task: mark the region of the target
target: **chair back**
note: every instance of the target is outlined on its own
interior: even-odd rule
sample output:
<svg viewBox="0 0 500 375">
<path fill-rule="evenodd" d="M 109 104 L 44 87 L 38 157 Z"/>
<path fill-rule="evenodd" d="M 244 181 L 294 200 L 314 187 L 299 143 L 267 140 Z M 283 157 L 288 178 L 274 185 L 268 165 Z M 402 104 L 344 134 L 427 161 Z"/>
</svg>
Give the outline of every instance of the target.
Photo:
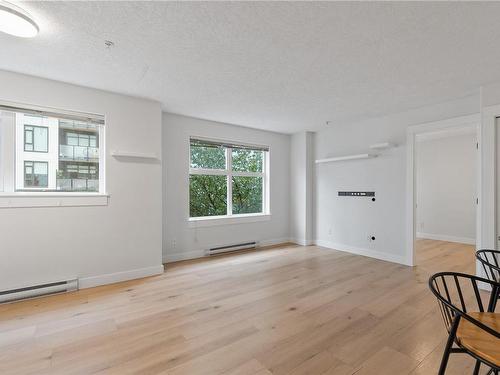
<svg viewBox="0 0 500 375">
<path fill-rule="evenodd" d="M 500 282 L 500 251 L 492 250 L 480 250 L 476 252 L 476 259 L 480 262 L 485 273 L 485 277 L 491 280 L 496 282 Z"/>
<path fill-rule="evenodd" d="M 429 287 L 438 300 L 441 314 L 448 332 L 450 332 L 454 319 L 459 315 L 469 320 L 467 313 L 472 311 L 477 312 L 495 312 L 498 298 L 500 291 L 500 284 L 490 280 L 466 274 L 453 272 L 441 272 L 431 276 L 429 280 Z M 480 292 L 481 287 L 491 288 L 491 292 Z"/>
</svg>

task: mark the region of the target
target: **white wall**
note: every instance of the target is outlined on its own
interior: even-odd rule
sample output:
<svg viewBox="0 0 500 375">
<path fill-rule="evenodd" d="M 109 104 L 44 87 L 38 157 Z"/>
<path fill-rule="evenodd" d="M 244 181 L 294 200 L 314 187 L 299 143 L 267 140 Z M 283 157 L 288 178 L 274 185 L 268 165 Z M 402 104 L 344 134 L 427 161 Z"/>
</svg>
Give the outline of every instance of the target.
<svg viewBox="0 0 500 375">
<path fill-rule="evenodd" d="M 218 245 L 224 245 L 254 240 L 260 241 L 262 245 L 286 242 L 289 238 L 289 155 L 290 137 L 286 135 L 176 115 L 163 113 L 164 207 L 163 257 L 166 262 L 203 256 L 206 249 Z M 198 136 L 246 143 L 270 145 L 270 201 L 271 217 L 269 221 L 223 225 L 193 228 L 188 226 L 189 208 L 189 136 Z"/>
<path fill-rule="evenodd" d="M 317 133 L 315 137 L 315 159 L 331 156 L 338 156 L 368 152 L 370 144 L 389 141 L 398 144 L 396 148 L 383 151 L 379 157 L 371 159 L 347 161 L 317 165 L 315 181 L 315 241 L 320 245 L 402 263 L 407 263 L 405 243 L 406 235 L 406 146 L 406 131 L 408 126 L 479 112 L 479 97 L 475 95 L 449 102 L 352 124 L 336 124 Z M 377 193 L 375 202 L 362 198 L 344 198 L 336 196 L 339 190 L 373 190 Z M 377 240 L 371 241 L 367 238 L 373 234 Z"/>
<path fill-rule="evenodd" d="M 477 156 L 475 128 L 467 134 L 457 135 L 453 134 L 435 139 L 424 138 L 416 143 L 416 178 L 417 200 L 417 237 L 473 244 L 475 243 L 476 219 L 476 170 Z"/>
<path fill-rule="evenodd" d="M 161 108 L 159 103 L 150 101 L 4 71 L 0 71 L 0 100 L 105 115 L 106 121 L 106 173 L 107 191 L 110 196 L 108 205 L 91 207 L 0 208 L 0 290 L 56 280 L 68 277 L 80 277 L 83 287 L 161 272 L 161 242 L 162 220 L 161 163 L 142 163 L 135 161 L 120 161 L 110 156 L 112 150 L 161 153 Z"/>
<path fill-rule="evenodd" d="M 300 132 L 291 135 L 290 157 L 290 235 L 293 242 L 303 245 L 308 245 L 313 243 L 313 223 L 312 219 L 313 211 L 313 161 L 313 133 L 309 132 Z"/>
</svg>

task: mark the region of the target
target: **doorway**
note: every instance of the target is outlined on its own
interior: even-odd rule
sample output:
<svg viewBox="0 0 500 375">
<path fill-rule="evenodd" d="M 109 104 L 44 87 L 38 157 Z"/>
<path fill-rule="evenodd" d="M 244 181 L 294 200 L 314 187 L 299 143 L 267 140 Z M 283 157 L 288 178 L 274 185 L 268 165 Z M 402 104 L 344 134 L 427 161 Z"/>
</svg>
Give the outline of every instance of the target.
<svg viewBox="0 0 500 375">
<path fill-rule="evenodd" d="M 441 131 L 417 134 L 415 152 L 416 222 L 416 264 L 421 265 L 428 259 L 441 255 L 446 249 L 452 248 L 448 255 L 459 254 L 465 258 L 473 256 L 476 242 L 476 217 L 477 195 L 476 179 L 477 173 L 477 141 L 475 125 L 460 127 L 455 127 Z"/>
<path fill-rule="evenodd" d="M 407 134 L 408 147 L 407 169 L 408 239 L 407 264 L 416 265 L 425 259 L 439 255 L 439 248 L 462 249 L 471 260 L 472 265 L 475 247 L 478 222 L 477 207 L 479 171 L 479 155 L 477 142 L 479 130 L 479 115 L 472 115 L 409 127 Z M 419 255 L 419 248 L 423 251 Z M 453 255 L 453 251 L 447 255 Z"/>
</svg>

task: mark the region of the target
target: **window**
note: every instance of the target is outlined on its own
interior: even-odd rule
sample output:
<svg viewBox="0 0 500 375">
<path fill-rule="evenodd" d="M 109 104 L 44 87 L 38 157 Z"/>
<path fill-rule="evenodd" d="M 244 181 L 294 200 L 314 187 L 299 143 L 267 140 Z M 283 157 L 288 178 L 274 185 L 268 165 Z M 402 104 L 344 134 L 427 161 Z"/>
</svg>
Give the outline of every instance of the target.
<svg viewBox="0 0 500 375">
<path fill-rule="evenodd" d="M 104 120 L 102 116 L 82 114 L 62 111 L 60 113 L 41 109 L 21 108 L 9 107 L 0 105 L 0 182 L 0 192 L 6 193 L 27 192 L 61 192 L 104 193 L 104 181 L 102 171 L 104 156 L 104 150 L 100 145 L 104 132 Z"/>
<path fill-rule="evenodd" d="M 243 215 L 248 214 L 264 214 L 268 213 L 266 198 L 267 171 L 268 147 L 242 145 L 191 138 L 190 143 L 190 218 Z"/>
<path fill-rule="evenodd" d="M 97 135 L 68 132 L 67 134 L 66 132 L 66 144 L 69 145 L 74 146 L 93 147 L 97 147 Z"/>
<path fill-rule="evenodd" d="M 41 152 L 48 153 L 48 128 L 39 126 L 24 125 L 24 151 L 35 152 Z"/>
<path fill-rule="evenodd" d="M 29 188 L 34 187 L 48 187 L 48 162 L 32 161 L 24 161 L 24 186 Z"/>
</svg>

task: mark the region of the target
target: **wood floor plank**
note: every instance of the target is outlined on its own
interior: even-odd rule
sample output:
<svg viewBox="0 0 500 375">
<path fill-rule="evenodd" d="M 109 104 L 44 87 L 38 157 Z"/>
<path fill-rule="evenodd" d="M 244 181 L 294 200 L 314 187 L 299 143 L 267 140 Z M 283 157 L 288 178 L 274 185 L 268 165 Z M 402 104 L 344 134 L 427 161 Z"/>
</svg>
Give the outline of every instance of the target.
<svg viewBox="0 0 500 375">
<path fill-rule="evenodd" d="M 372 375 L 375 369 L 382 374 L 397 374 L 401 375 L 408 374 L 419 365 L 417 361 L 395 350 L 385 347 L 381 349 L 374 355 L 366 360 L 361 367 L 360 370 L 356 372 L 356 375 Z"/>
<path fill-rule="evenodd" d="M 167 265 L 163 275 L 0 306 L 0 374 L 92 374 L 247 375 L 296 375 L 409 374 L 416 375 L 437 373 L 446 335 L 434 298 L 427 288 L 428 277 L 433 271 L 450 270 L 473 273 L 475 267 L 473 246 L 420 239 L 417 243 L 418 266 L 413 268 L 314 246 L 287 245 L 270 249 Z M 472 372 L 474 361 L 464 355 L 451 357 L 448 375 Z"/>
<path fill-rule="evenodd" d="M 260 372 L 264 371 L 266 372 L 267 370 L 259 361 L 253 358 L 251 360 L 247 361 L 233 369 L 227 371 L 222 375 L 254 375 Z"/>
</svg>

